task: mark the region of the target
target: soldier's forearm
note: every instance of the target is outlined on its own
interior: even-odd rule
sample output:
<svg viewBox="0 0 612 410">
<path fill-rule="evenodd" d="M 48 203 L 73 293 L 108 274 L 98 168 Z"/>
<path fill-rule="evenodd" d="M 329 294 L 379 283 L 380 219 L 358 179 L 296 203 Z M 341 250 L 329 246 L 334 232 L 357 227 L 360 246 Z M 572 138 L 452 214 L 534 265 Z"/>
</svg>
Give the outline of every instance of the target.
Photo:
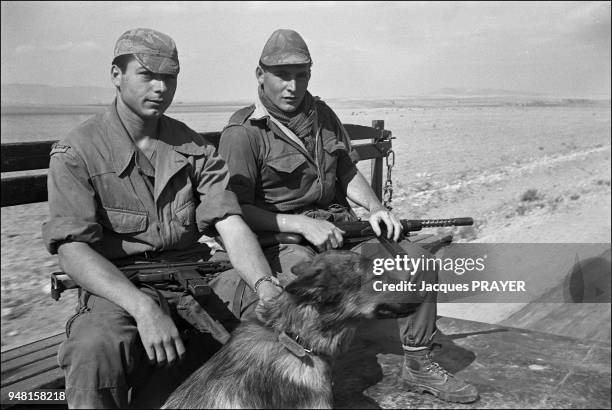
<svg viewBox="0 0 612 410">
<path fill-rule="evenodd" d="M 216 223 L 215 227 L 221 236 L 230 260 L 233 266 L 245 282 L 252 288 L 258 280 L 265 276 L 271 275 L 272 272 L 254 233 L 249 228 L 240 216 L 232 215 Z"/>
<path fill-rule="evenodd" d="M 85 243 L 81 242 L 68 242 L 61 245 L 58 249 L 60 264 L 63 270 L 81 287 L 120 306 L 137 319 L 152 309 L 155 303 L 152 299 L 140 291 L 116 266 Z"/>
<path fill-rule="evenodd" d="M 346 188 L 347 196 L 350 200 L 372 212 L 377 209 L 383 207 L 380 201 L 363 175 L 358 171 L 348 183 Z"/>
<path fill-rule="evenodd" d="M 312 223 L 312 221 L 302 215 L 287 214 L 281 213 L 276 213 L 265 210 L 252 205 L 242 205 L 243 212 L 245 221 L 253 231 L 259 232 L 263 231 L 295 233 L 303 233 L 304 229 L 304 224 Z"/>
</svg>

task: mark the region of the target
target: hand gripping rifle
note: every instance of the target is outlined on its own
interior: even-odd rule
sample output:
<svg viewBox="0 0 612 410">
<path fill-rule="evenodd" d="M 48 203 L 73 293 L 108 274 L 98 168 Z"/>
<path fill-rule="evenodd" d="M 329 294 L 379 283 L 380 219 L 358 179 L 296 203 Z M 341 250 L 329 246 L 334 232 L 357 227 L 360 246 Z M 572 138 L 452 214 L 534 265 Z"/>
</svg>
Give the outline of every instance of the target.
<svg viewBox="0 0 612 410">
<path fill-rule="evenodd" d="M 400 220 L 403 230 L 403 237 L 408 236 L 410 232 L 419 231 L 424 228 L 460 226 L 469 226 L 474 224 L 473 218 L 469 217 L 462 217 L 458 218 L 434 219 L 411 220 L 407 219 Z M 346 233 L 343 235 L 345 244 L 360 242 L 377 237 L 368 221 L 354 221 L 352 222 L 335 222 L 334 225 Z M 302 235 L 291 233 L 262 233 L 259 238 L 260 244 L 264 247 L 280 243 L 297 244 L 306 244 L 308 243 Z M 391 242 L 386 240 L 384 222 L 381 225 L 383 232 L 379 239 L 383 242 Z M 447 243 L 451 241 L 452 237 L 447 236 L 442 241 Z"/>
</svg>

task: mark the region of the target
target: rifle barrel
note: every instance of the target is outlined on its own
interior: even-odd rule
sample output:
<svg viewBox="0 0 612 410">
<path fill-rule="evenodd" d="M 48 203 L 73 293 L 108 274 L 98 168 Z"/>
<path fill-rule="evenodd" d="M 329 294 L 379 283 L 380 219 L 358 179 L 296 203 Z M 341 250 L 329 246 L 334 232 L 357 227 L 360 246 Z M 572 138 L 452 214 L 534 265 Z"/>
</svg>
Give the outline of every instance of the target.
<svg viewBox="0 0 612 410">
<path fill-rule="evenodd" d="M 434 219 L 412 220 L 401 220 L 404 230 L 408 232 L 421 230 L 422 228 L 439 227 L 462 226 L 469 226 L 474 224 L 473 218 L 469 217 L 462 217 L 458 218 Z"/>
</svg>

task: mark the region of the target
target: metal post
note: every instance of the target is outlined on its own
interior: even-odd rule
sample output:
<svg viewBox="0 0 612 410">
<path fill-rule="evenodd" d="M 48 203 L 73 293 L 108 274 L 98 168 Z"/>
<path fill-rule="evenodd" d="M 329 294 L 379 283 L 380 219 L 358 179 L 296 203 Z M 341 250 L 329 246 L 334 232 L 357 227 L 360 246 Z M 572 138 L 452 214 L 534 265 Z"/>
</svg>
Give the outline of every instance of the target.
<svg viewBox="0 0 612 410">
<path fill-rule="evenodd" d="M 383 158 L 377 158 L 372 161 L 371 167 L 371 186 L 376 195 L 378 199 L 382 201 L 383 186 Z M 380 131 L 381 135 L 384 128 L 384 120 L 372 120 L 372 127 Z M 373 138 L 372 142 L 374 143 L 377 141 Z"/>
</svg>

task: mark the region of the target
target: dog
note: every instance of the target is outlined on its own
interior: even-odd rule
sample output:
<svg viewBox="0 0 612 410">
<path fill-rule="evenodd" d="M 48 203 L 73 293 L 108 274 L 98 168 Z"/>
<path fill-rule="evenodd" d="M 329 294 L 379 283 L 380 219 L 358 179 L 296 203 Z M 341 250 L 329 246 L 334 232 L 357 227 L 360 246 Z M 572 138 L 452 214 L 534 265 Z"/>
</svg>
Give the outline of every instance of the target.
<svg viewBox="0 0 612 410">
<path fill-rule="evenodd" d="M 400 317 L 413 313 L 419 303 L 389 303 L 389 296 L 373 290 L 372 261 L 350 251 L 328 251 L 317 255 L 310 261 L 296 265 L 291 271 L 297 276 L 273 302 L 267 303 L 259 313 L 258 320 L 244 321 L 234 332 L 229 340 L 216 354 L 197 370 L 171 394 L 162 408 L 331 408 L 333 403 L 331 373 L 332 359 L 348 345 L 360 320 L 365 318 Z"/>
</svg>

